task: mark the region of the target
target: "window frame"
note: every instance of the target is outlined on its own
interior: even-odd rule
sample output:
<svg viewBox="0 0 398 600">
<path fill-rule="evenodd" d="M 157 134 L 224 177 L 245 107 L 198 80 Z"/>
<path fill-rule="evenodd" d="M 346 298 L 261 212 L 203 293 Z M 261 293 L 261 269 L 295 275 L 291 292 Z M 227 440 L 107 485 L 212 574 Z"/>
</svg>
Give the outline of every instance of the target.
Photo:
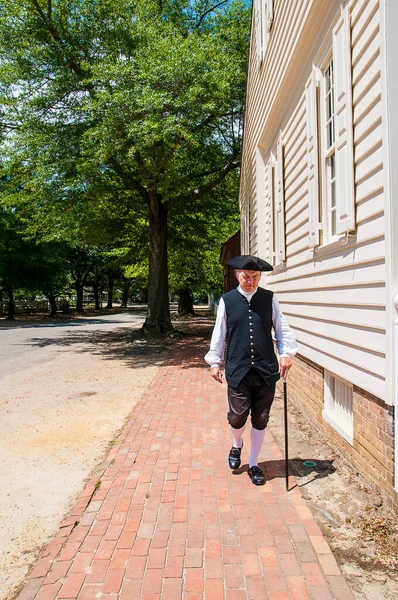
<svg viewBox="0 0 398 600">
<path fill-rule="evenodd" d="M 309 228 L 308 246 L 312 251 L 321 253 L 338 244 L 347 243 L 349 234 L 356 230 L 355 199 L 352 82 L 352 62 L 350 11 L 348 4 L 340 12 L 324 41 L 314 61 L 311 73 L 305 87 L 307 130 L 307 161 Z M 331 62 L 333 63 L 333 88 L 334 144 L 328 148 L 326 130 L 327 117 L 326 108 L 326 72 Z M 330 159 L 334 155 L 335 178 L 330 180 Z M 332 211 L 330 187 L 334 183 L 335 204 Z"/>
</svg>

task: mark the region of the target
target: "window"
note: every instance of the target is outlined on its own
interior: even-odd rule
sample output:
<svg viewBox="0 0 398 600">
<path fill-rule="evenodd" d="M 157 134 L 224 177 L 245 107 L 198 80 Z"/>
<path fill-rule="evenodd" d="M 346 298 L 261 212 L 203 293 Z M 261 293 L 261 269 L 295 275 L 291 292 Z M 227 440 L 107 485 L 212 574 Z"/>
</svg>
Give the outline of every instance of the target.
<svg viewBox="0 0 398 600">
<path fill-rule="evenodd" d="M 263 60 L 267 49 L 271 27 L 273 22 L 273 0 L 254 0 L 254 19 L 255 37 L 257 56 L 257 65 L 260 66 Z"/>
<path fill-rule="evenodd" d="M 306 86 L 307 148 L 308 195 L 309 217 L 309 247 L 315 247 L 321 244 L 337 242 L 340 237 L 355 229 L 354 161 L 353 148 L 352 97 L 351 68 L 351 36 L 349 6 L 342 10 L 341 17 L 333 30 L 331 48 L 327 59 L 319 66 L 315 65 Z"/>
<path fill-rule="evenodd" d="M 325 420 L 345 439 L 351 444 L 353 444 L 353 389 L 351 384 L 333 375 L 333 374 L 325 370 L 324 389 L 324 409 L 322 415 Z"/>
</svg>

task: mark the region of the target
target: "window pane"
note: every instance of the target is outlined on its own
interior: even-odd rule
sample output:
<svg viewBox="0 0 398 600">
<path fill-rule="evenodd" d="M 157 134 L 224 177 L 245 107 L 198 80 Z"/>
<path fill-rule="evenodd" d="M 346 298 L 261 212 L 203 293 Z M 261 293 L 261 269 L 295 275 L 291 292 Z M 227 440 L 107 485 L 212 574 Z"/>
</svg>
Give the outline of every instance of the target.
<svg viewBox="0 0 398 600">
<path fill-rule="evenodd" d="M 327 149 L 328 149 L 332 146 L 333 142 L 333 122 L 331 121 L 330 120 L 327 124 Z"/>
<path fill-rule="evenodd" d="M 331 214 L 331 232 L 332 236 L 336 235 L 337 231 L 337 215 L 335 207 Z"/>
</svg>

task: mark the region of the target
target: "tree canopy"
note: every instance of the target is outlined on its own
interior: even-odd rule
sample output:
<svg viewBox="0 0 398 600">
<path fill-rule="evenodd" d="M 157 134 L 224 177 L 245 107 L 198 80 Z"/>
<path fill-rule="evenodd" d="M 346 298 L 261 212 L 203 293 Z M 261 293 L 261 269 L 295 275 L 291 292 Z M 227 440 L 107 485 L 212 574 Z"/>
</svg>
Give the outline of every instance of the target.
<svg viewBox="0 0 398 600">
<path fill-rule="evenodd" d="M 123 231 L 146 223 L 149 239 L 149 264 L 147 329 L 163 333 L 171 330 L 168 297 L 168 228 L 192 231 L 200 221 L 205 231 L 201 243 L 214 238 L 217 221 L 220 235 L 226 233 L 226 222 L 236 229 L 237 199 L 237 179 L 233 172 L 240 166 L 242 124 L 250 13 L 245 0 L 214 2 L 201 0 L 10 0 L 0 10 L 0 133 L 2 137 L 2 170 L 5 175 L 11 172 L 18 183 L 18 201 L 28 205 L 32 215 L 31 227 L 34 234 L 51 238 L 62 237 L 68 227 L 75 237 L 105 236 L 110 227 L 93 227 L 108 218 L 110 222 L 121 223 Z M 186 235 L 180 235 L 180 253 L 188 252 L 189 242 Z M 169 251 L 178 252 L 178 236 L 173 235 Z M 223 188 L 229 190 L 227 203 L 215 192 Z M 231 196 L 235 205 L 235 217 L 231 220 Z"/>
</svg>

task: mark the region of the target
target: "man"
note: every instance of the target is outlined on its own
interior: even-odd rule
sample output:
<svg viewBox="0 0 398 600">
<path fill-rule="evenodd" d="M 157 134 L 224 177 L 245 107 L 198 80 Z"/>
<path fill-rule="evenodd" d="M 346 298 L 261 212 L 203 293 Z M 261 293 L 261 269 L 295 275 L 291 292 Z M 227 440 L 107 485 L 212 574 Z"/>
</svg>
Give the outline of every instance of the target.
<svg viewBox="0 0 398 600">
<path fill-rule="evenodd" d="M 223 296 L 220 300 L 209 351 L 204 358 L 211 368 L 211 376 L 222 384 L 222 373 L 220 368 L 223 358 L 225 342 L 227 341 L 227 354 L 225 372 L 228 385 L 228 420 L 233 439 L 233 444 L 228 457 L 230 469 L 238 469 L 241 463 L 242 436 L 248 416 L 251 413 L 251 447 L 248 474 L 254 485 L 264 485 L 265 477 L 258 465 L 258 458 L 263 442 L 275 391 L 276 382 L 280 377 L 285 378 L 292 364 L 292 357 L 297 353 L 298 347 L 287 322 L 280 309 L 279 304 L 272 291 L 259 287 L 261 272 L 274 270 L 272 266 L 260 258 L 248 255 L 232 258 L 227 264 L 235 269 L 239 286 Z M 279 363 L 275 354 L 272 333 L 273 328 L 279 356 Z"/>
</svg>

